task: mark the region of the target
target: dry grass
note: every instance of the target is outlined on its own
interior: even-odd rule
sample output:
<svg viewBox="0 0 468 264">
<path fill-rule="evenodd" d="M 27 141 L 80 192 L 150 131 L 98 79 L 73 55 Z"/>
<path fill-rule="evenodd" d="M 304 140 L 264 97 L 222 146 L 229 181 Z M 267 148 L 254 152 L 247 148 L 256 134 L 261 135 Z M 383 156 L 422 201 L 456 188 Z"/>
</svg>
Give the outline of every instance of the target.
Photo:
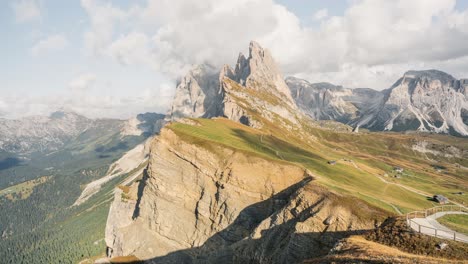
<svg viewBox="0 0 468 264">
<path fill-rule="evenodd" d="M 0 196 L 4 196 L 10 200 L 21 199 L 25 199 L 29 197 L 32 193 L 35 187 L 39 185 L 44 183 L 52 177 L 50 176 L 43 176 L 32 180 L 28 181 L 6 188 L 7 189 L 0 190 Z"/>
<path fill-rule="evenodd" d="M 412 254 L 391 247 L 367 240 L 361 236 L 352 236 L 342 241 L 339 249 L 332 254 L 325 257 L 304 261 L 304 263 L 369 263 L 400 263 L 404 264 L 425 263 L 431 264 L 444 263 L 466 263 L 462 260 L 452 260 Z"/>
<path fill-rule="evenodd" d="M 412 254 L 425 255 L 435 257 L 440 257 L 450 259 L 464 260 L 468 259 L 468 244 L 464 243 L 441 239 L 412 232 L 408 230 L 405 219 L 401 218 L 389 218 L 377 229 L 365 235 L 368 240 L 394 247 Z M 447 243 L 448 247 L 443 250 L 439 250 L 437 245 L 442 242 Z"/>
</svg>

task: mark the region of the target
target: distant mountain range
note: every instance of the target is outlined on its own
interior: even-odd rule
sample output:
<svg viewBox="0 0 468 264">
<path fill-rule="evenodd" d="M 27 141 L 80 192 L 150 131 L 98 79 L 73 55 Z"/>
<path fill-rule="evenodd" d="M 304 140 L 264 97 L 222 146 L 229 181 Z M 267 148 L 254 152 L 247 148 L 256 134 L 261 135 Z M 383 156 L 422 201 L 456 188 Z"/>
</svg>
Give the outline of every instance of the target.
<svg viewBox="0 0 468 264">
<path fill-rule="evenodd" d="M 152 113 L 141 114 L 128 120 L 108 119 L 91 119 L 72 112 L 58 111 L 46 116 L 32 116 L 14 120 L 10 119 L 0 119 L 0 149 L 7 152 L 23 154 L 38 152 L 45 153 L 58 150 L 72 140 L 82 134 L 110 134 L 121 133 L 122 136 L 139 136 L 145 133 L 152 134 L 161 127 L 164 115 Z"/>
<path fill-rule="evenodd" d="M 388 89 L 380 91 L 364 88 L 351 89 L 327 83 L 313 83 L 293 77 L 286 78 L 286 82 L 291 90 L 292 95 L 298 107 L 315 120 L 334 120 L 348 124 L 356 128 L 362 127 L 380 131 L 405 131 L 412 130 L 468 136 L 468 79 L 458 80 L 446 73 L 436 70 L 426 70 L 424 71 L 408 71 L 393 85 Z"/>
</svg>

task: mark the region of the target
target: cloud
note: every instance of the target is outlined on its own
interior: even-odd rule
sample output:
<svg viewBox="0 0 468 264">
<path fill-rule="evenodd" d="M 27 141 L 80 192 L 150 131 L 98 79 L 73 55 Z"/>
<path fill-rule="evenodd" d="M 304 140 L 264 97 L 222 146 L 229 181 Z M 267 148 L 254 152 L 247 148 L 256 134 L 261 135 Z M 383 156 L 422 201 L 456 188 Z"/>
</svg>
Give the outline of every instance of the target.
<svg viewBox="0 0 468 264">
<path fill-rule="evenodd" d="M 316 20 L 321 20 L 327 17 L 328 17 L 328 9 L 324 8 L 319 10 L 313 14 L 313 18 Z"/>
<path fill-rule="evenodd" d="M 30 51 L 33 56 L 38 56 L 50 51 L 63 50 L 69 43 L 69 42 L 65 36 L 58 34 L 56 35 L 52 35 L 40 40 L 32 47 Z"/>
<path fill-rule="evenodd" d="M 79 76 L 78 76 L 69 82 L 69 86 L 72 91 L 75 92 L 82 92 L 90 89 L 95 83 L 97 78 L 95 74 L 89 73 L 85 74 L 83 74 Z"/>
<path fill-rule="evenodd" d="M 134 4 L 125 9 L 111 5 L 110 1 L 93 1 L 83 0 L 82 4 L 91 21 L 91 26 L 85 33 L 85 45 L 91 53 L 108 56 L 125 65 L 146 65 L 175 79 L 185 73 L 192 64 L 208 63 L 218 67 L 226 63 L 233 65 L 239 51 L 246 51 L 249 41 L 255 40 L 271 50 L 286 75 L 304 76 L 314 81 L 328 81 L 354 87 L 386 88 L 405 71 L 417 67 L 437 68 L 447 66 L 447 62 L 468 55 L 468 10 L 460 11 L 455 9 L 455 1 L 423 0 L 406 1 L 364 0 L 350 1 L 350 6 L 342 16 L 329 16 L 327 8 L 317 11 L 313 17 L 321 21 L 320 26 L 311 28 L 303 25 L 298 17 L 283 6 L 269 0 L 211 0 L 190 2 L 179 0 L 149 0 L 143 5 Z M 460 67 L 450 67 L 454 75 L 468 73 Z"/>
<path fill-rule="evenodd" d="M 126 12 L 114 6 L 109 2 L 89 0 L 81 0 L 81 4 L 87 13 L 89 17 L 91 25 L 91 29 L 87 30 L 84 34 L 84 43 L 86 51 L 90 54 L 95 55 L 100 55 L 103 50 L 109 43 L 112 40 L 114 28 L 116 27 L 118 22 L 126 18 L 127 16 Z"/>
<path fill-rule="evenodd" d="M 151 112 L 165 113 L 167 106 L 173 97 L 174 88 L 174 83 L 163 83 L 157 87 L 144 89 L 140 92 L 127 96 L 102 95 L 98 96 L 89 89 L 79 90 L 69 90 L 63 93 L 40 96 L 27 94 L 14 94 L 5 96 L 0 99 L 0 116 L 13 119 L 25 116 L 40 115 L 47 115 L 60 109 L 64 109 L 78 113 L 91 118 L 103 118 L 101 117 L 124 119 L 133 117 L 140 113 Z M 94 81 L 93 87 L 99 85 L 98 81 Z M 80 80 L 76 83 L 82 84 Z"/>
<path fill-rule="evenodd" d="M 39 2 L 36 0 L 17 0 L 13 2 L 12 1 L 11 6 L 14 12 L 16 22 L 20 23 L 29 22 L 41 19 L 41 11 Z"/>
<path fill-rule="evenodd" d="M 109 45 L 105 53 L 119 62 L 124 65 L 141 64 L 152 64 L 154 60 L 152 58 L 152 54 L 149 47 L 150 43 L 150 40 L 146 34 L 135 32 L 133 32 L 127 35 L 123 35 Z"/>
</svg>

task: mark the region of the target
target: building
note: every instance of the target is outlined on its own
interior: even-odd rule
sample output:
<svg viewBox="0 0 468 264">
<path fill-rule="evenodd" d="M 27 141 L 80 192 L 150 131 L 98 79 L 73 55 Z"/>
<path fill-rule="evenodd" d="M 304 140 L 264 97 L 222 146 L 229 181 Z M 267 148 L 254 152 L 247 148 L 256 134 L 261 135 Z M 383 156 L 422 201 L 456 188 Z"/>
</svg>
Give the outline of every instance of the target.
<svg viewBox="0 0 468 264">
<path fill-rule="evenodd" d="M 439 203 L 440 204 L 446 204 L 450 201 L 447 200 L 449 199 L 444 196 L 439 194 L 438 195 L 434 195 L 433 198 L 433 200 Z"/>
</svg>

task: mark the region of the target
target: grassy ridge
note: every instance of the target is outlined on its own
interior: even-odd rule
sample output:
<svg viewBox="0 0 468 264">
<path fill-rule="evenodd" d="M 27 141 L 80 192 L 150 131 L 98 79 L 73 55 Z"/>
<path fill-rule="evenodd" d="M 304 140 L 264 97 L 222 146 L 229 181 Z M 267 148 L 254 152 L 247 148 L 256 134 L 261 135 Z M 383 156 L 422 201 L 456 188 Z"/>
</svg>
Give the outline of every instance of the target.
<svg viewBox="0 0 468 264">
<path fill-rule="evenodd" d="M 385 210 L 395 212 L 399 211 L 403 212 L 430 207 L 434 205 L 425 195 L 416 193 L 404 188 L 408 186 L 426 192 L 428 196 L 434 192 L 448 194 L 458 189 L 460 183 L 466 184 L 466 180 L 451 176 L 443 177 L 420 170 L 421 166 L 431 167 L 426 162 L 421 164 L 421 158 L 397 142 L 397 135 L 391 135 L 387 138 L 377 140 L 373 134 L 355 136 L 351 134 L 339 133 L 318 129 L 311 129 L 311 133 L 322 140 L 309 143 L 292 134 L 286 135 L 284 131 L 276 132 L 272 129 L 259 131 L 225 119 L 196 119 L 199 125 L 191 125 L 180 123 L 174 123 L 169 126 L 175 133 L 186 140 L 212 150 L 216 149 L 217 144 L 253 155 L 260 156 L 278 162 L 284 162 L 293 163 L 303 167 L 318 175 L 318 182 L 338 192 L 353 195 Z M 404 164 L 406 175 L 403 180 L 394 178 L 390 175 L 384 178 L 384 173 L 389 173 L 398 164 Z M 336 165 L 326 164 L 330 160 L 338 160 Z M 403 135 L 408 140 L 412 140 L 411 136 Z"/>
</svg>

